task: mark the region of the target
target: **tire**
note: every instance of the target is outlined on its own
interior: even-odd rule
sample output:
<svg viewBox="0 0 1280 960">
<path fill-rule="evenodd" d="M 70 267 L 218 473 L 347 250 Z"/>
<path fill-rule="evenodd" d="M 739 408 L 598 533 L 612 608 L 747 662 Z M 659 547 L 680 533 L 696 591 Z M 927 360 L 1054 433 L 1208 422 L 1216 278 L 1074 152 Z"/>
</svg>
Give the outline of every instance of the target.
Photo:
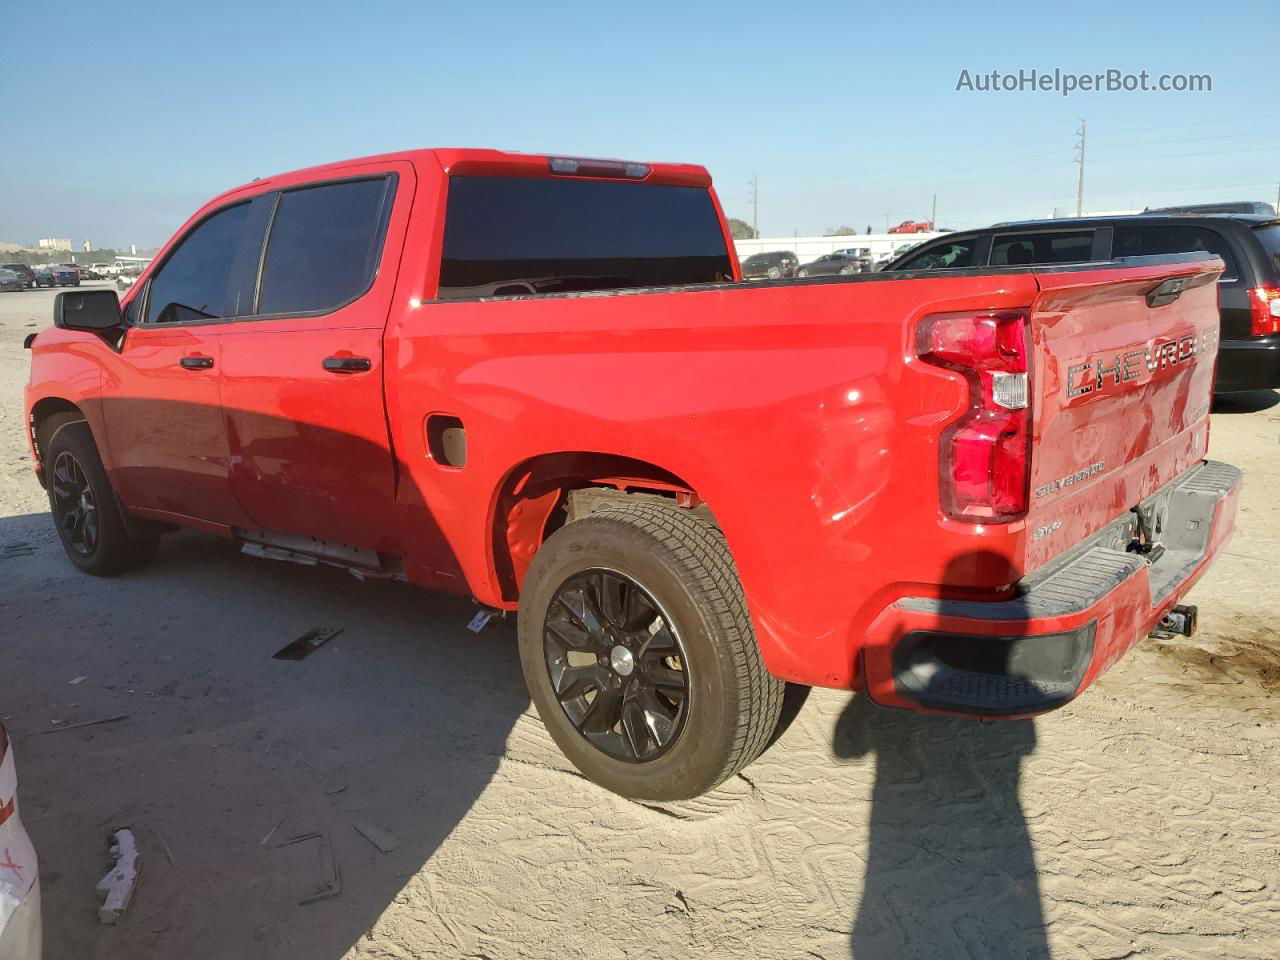
<svg viewBox="0 0 1280 960">
<path fill-rule="evenodd" d="M 842 275 L 850 275 L 854 272 L 852 267 L 848 266 L 840 267 L 839 274 Z"/>
<path fill-rule="evenodd" d="M 800 278 L 806 278 L 809 276 L 809 272 L 805 269 L 802 268 L 797 271 L 796 276 Z"/>
<path fill-rule="evenodd" d="M 51 427 L 47 440 L 42 440 L 41 451 L 47 471 L 46 482 L 54 524 L 68 558 L 80 571 L 97 576 L 111 576 L 142 566 L 154 557 L 159 538 L 136 538 L 131 536 L 114 492 L 102 464 L 88 424 L 83 420 L 67 420 Z"/>
<path fill-rule="evenodd" d="M 779 279 L 781 276 L 781 270 L 777 267 L 770 267 L 767 272 L 768 279 Z"/>
<path fill-rule="evenodd" d="M 766 672 L 725 538 L 714 525 L 678 507 L 624 500 L 600 502 L 590 516 L 569 523 L 550 536 L 534 558 L 523 587 L 518 628 L 521 661 L 530 696 L 553 740 L 588 779 L 624 797 L 653 801 L 683 800 L 711 790 L 755 759 L 770 741 L 781 711 L 784 684 Z"/>
</svg>

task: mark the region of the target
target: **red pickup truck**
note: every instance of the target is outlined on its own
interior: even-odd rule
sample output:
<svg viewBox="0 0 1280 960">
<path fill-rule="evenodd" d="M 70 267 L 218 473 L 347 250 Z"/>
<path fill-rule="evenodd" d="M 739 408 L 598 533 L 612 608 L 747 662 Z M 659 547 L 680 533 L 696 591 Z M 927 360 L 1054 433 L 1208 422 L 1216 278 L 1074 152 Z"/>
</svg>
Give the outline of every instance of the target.
<svg viewBox="0 0 1280 960">
<path fill-rule="evenodd" d="M 932 221 L 921 221 L 919 222 L 907 220 L 889 228 L 887 232 L 891 234 L 909 234 L 929 232 L 932 231 L 934 226 Z"/>
<path fill-rule="evenodd" d="M 784 682 L 863 690 L 878 704 L 944 714 L 1026 717 L 1069 702 L 1150 630 L 1190 631 L 1193 611 L 1176 605 L 1232 533 L 1241 473 L 1205 459 L 1218 326 L 1214 284 L 1223 262 L 1185 254 L 1063 267 L 1002 267 L 742 283 L 725 220 L 704 168 L 447 149 L 390 154 L 261 179 L 220 196 L 190 218 L 119 304 L 114 290 L 67 291 L 55 302 L 54 327 L 35 335 L 26 401 L 35 463 L 69 559 L 88 574 L 112 574 L 150 560 L 164 531 L 189 526 L 236 539 L 260 555 L 319 562 L 459 593 L 518 615 L 518 650 L 533 701 L 553 738 L 586 776 L 626 796 L 671 800 L 711 789 L 762 752 L 779 722 Z"/>
</svg>

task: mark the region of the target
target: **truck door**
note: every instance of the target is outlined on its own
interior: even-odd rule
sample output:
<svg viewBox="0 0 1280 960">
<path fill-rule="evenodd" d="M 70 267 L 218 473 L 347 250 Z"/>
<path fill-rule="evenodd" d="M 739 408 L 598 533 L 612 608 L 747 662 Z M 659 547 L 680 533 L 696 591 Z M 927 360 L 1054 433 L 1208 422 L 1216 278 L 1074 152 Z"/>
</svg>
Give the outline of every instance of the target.
<svg viewBox="0 0 1280 960">
<path fill-rule="evenodd" d="M 230 452 L 219 399 L 219 334 L 241 310 L 252 288 L 265 220 L 261 207 L 247 200 L 220 209 L 194 226 L 152 274 L 127 308 L 134 320 L 125 333 L 118 356 L 104 380 L 103 411 L 114 468 L 113 480 L 124 503 L 136 512 L 159 519 L 194 520 L 221 526 L 242 525 L 247 519 L 232 493 L 229 478 Z"/>
<path fill-rule="evenodd" d="M 273 195 L 273 207 L 252 317 L 225 330 L 221 343 L 221 389 L 231 455 L 231 488 L 256 530 L 271 534 L 305 535 L 334 546 L 401 554 L 395 519 L 396 471 L 388 434 L 383 393 L 382 340 L 414 186 L 411 165 L 400 163 L 362 168 L 351 177 L 284 189 Z"/>
</svg>

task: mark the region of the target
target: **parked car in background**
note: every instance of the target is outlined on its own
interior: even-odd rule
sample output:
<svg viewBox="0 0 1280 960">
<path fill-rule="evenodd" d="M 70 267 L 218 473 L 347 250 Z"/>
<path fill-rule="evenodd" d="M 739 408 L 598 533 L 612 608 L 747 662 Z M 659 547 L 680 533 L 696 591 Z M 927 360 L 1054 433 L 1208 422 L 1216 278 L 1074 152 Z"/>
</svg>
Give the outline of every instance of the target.
<svg viewBox="0 0 1280 960">
<path fill-rule="evenodd" d="M 883 269 L 885 265 L 919 245 L 919 241 L 902 244 L 887 252 L 877 255 L 874 259 L 874 269 L 879 270 Z"/>
<path fill-rule="evenodd" d="M 47 266 L 41 266 L 34 269 L 35 286 L 40 287 L 52 287 L 57 285 L 54 279 L 53 272 L 51 268 Z"/>
<path fill-rule="evenodd" d="M 139 272 L 127 268 L 119 271 L 116 277 L 116 289 L 121 292 L 128 290 L 133 286 L 137 279 Z"/>
<path fill-rule="evenodd" d="M 844 253 L 831 253 L 820 257 L 798 268 L 796 276 L 800 278 L 839 275 L 847 275 L 868 271 L 871 263 L 870 258 Z"/>
<path fill-rule="evenodd" d="M 99 262 L 89 265 L 96 275 L 98 279 L 105 279 L 113 277 L 118 273 L 118 269 L 114 265 L 103 262 Z"/>
<path fill-rule="evenodd" d="M 906 220 L 893 227 L 889 228 L 887 232 L 891 234 L 904 234 L 929 232 L 933 230 L 933 225 L 932 221 L 922 221 L 918 222 Z"/>
<path fill-rule="evenodd" d="M 80 286 L 81 276 L 77 267 L 60 264 L 54 264 L 46 268 L 52 281 L 46 285 L 53 286 Z"/>
<path fill-rule="evenodd" d="M 36 287 L 35 271 L 28 265 L 20 262 L 10 262 L 6 263 L 0 263 L 0 268 L 12 271 L 17 274 L 23 279 L 25 286 L 32 288 Z"/>
<path fill-rule="evenodd" d="M 1072 264 L 1181 253 L 1219 256 L 1226 266 L 1217 284 L 1221 325 L 1215 393 L 1280 388 L 1280 218 L 1250 214 L 1151 214 L 1096 218 L 1078 218 L 998 224 L 983 230 L 952 234 L 929 242 L 884 267 L 892 271 L 913 271 L 968 267 Z"/>
<path fill-rule="evenodd" d="M 27 289 L 27 284 L 24 278 L 14 271 L 3 268 L 0 268 L 0 291 L 11 292 L 17 292 Z"/>
<path fill-rule="evenodd" d="M 42 949 L 41 908 L 38 866 L 35 851 L 19 817 L 16 769 L 14 753 L 4 726 L 0 723 L 0 960 L 40 960 Z"/>
<path fill-rule="evenodd" d="M 754 254 L 746 258 L 741 265 L 744 280 L 761 278 L 776 279 L 794 276 L 799 261 L 794 252 L 787 251 L 773 251 Z"/>
</svg>

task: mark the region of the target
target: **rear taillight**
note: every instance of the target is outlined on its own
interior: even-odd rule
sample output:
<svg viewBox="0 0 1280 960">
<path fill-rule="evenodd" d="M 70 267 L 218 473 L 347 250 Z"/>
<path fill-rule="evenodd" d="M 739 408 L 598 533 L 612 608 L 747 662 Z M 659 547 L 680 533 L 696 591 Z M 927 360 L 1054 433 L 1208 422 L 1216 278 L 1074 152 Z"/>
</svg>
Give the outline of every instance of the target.
<svg viewBox="0 0 1280 960">
<path fill-rule="evenodd" d="M 1027 512 L 1030 465 L 1029 318 L 1025 310 L 979 314 L 946 314 L 925 318 L 917 332 L 917 355 L 925 362 L 962 373 L 969 384 L 969 409 L 942 433 L 939 464 L 941 507 L 953 519 L 974 523 L 1010 521 Z"/>
<path fill-rule="evenodd" d="M 1280 287 L 1255 287 L 1250 289 L 1251 327 L 1251 335 L 1260 336 L 1280 332 Z"/>
</svg>

